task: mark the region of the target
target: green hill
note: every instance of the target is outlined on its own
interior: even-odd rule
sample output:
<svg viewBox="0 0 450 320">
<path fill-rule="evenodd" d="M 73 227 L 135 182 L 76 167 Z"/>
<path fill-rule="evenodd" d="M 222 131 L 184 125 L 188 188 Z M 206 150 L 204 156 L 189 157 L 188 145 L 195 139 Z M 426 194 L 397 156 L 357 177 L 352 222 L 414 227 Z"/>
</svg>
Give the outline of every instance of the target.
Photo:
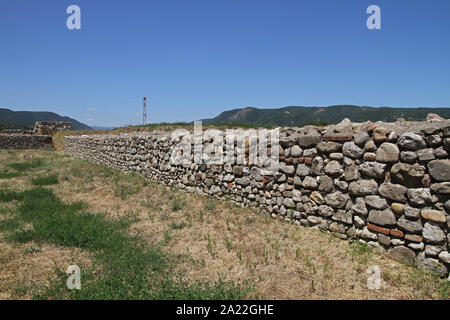
<svg viewBox="0 0 450 320">
<path fill-rule="evenodd" d="M 55 113 L 51 112 L 44 112 L 22 111 L 13 111 L 8 109 L 0 108 L 0 129 L 30 129 L 34 128 L 35 122 L 40 121 L 67 121 L 72 123 L 72 128 L 75 130 L 87 130 L 92 129 L 88 126 L 80 122 L 69 117 L 61 116 Z"/>
<path fill-rule="evenodd" d="M 347 118 L 354 122 L 361 122 L 369 120 L 374 121 L 384 121 L 389 122 L 396 121 L 397 118 L 403 118 L 407 120 L 414 121 L 425 120 L 428 113 L 435 113 L 446 119 L 450 119 L 450 108 L 391 108 L 387 107 L 377 108 L 365 106 L 343 105 L 325 107 L 310 107 L 290 106 L 277 109 L 260 109 L 252 107 L 231 110 L 223 112 L 215 118 L 203 120 L 206 124 L 227 123 L 246 123 L 262 125 L 291 126 L 301 126 L 313 123 L 324 123 L 334 124 L 340 122 L 342 119 Z"/>
</svg>

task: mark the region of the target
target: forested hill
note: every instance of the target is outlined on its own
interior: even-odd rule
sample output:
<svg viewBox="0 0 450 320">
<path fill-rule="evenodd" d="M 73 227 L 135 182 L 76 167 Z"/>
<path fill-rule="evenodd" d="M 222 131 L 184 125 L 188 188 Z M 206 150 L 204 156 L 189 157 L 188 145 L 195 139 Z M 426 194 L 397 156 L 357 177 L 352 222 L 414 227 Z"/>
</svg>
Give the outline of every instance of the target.
<svg viewBox="0 0 450 320">
<path fill-rule="evenodd" d="M 206 123 L 248 123 L 262 125 L 291 126 L 300 126 L 312 123 L 329 123 L 331 124 L 340 122 L 342 119 L 347 118 L 354 122 L 361 122 L 369 120 L 374 122 L 379 120 L 389 122 L 395 121 L 399 118 L 412 121 L 425 120 L 428 113 L 435 113 L 446 119 L 450 119 L 450 108 L 394 108 L 384 107 L 378 108 L 365 106 L 343 105 L 337 105 L 326 107 L 310 107 L 292 106 L 275 109 L 260 109 L 252 107 L 231 110 L 223 112 L 215 118 L 203 120 Z"/>
<path fill-rule="evenodd" d="M 37 121 L 67 121 L 72 123 L 72 128 L 75 130 L 82 130 L 91 129 L 89 126 L 69 117 L 61 116 L 55 113 L 51 112 L 18 111 L 13 111 L 8 109 L 0 108 L 0 129 L 17 129 L 21 128 L 26 129 L 32 129 Z"/>
</svg>

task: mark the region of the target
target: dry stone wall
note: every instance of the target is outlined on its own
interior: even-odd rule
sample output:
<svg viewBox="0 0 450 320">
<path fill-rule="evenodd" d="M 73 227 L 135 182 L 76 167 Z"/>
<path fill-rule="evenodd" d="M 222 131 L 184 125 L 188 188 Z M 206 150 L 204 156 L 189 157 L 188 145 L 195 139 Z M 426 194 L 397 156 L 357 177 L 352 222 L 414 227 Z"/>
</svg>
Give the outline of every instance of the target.
<svg viewBox="0 0 450 320">
<path fill-rule="evenodd" d="M 72 122 L 43 121 L 40 121 L 35 124 L 34 130 L 18 129 L 6 129 L 0 130 L 0 149 L 42 149 L 53 148 L 52 135 L 61 130 L 72 130 Z"/>
<path fill-rule="evenodd" d="M 352 123 L 346 119 L 341 123 L 323 128 L 308 126 L 300 128 L 280 128 L 279 172 L 266 177 L 260 167 L 232 164 L 214 165 L 193 163 L 180 165 L 170 164 L 169 157 L 177 141 L 172 141 L 170 132 L 159 132 L 104 135 L 66 136 L 65 141 L 65 153 L 71 156 L 126 171 L 136 171 L 151 179 L 189 191 L 230 199 L 239 204 L 256 207 L 271 214 L 304 226 L 309 226 L 331 231 L 343 239 L 352 238 L 358 239 L 382 250 L 388 250 L 391 257 L 402 262 L 427 268 L 446 277 L 450 268 L 450 199 L 450 120 L 432 119 L 428 122 L 364 123 Z M 204 149 L 209 148 L 212 142 L 206 138 Z"/>
<path fill-rule="evenodd" d="M 72 123 L 70 122 L 47 121 L 40 121 L 35 123 L 35 127 L 34 128 L 33 133 L 39 135 L 52 135 L 59 131 L 67 130 L 71 130 L 72 128 Z"/>
<path fill-rule="evenodd" d="M 0 134 L 0 149 L 42 149 L 53 148 L 52 136 L 48 135 L 41 135 L 19 134 Z"/>
</svg>

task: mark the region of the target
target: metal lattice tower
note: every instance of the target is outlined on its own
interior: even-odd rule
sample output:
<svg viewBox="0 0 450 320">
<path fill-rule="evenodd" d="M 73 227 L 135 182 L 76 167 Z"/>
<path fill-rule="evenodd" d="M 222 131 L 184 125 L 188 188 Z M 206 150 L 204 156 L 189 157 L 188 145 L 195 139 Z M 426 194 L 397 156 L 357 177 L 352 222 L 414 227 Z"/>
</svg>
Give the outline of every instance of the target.
<svg viewBox="0 0 450 320">
<path fill-rule="evenodd" d="M 147 109 L 146 102 L 147 100 L 145 96 L 143 99 L 143 125 L 146 125 L 147 117 Z"/>
</svg>

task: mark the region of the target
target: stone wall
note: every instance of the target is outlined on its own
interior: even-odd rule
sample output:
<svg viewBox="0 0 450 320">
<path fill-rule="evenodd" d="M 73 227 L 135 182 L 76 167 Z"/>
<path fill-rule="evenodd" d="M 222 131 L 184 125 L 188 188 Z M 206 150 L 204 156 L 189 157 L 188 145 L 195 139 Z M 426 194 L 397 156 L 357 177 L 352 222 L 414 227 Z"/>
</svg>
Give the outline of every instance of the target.
<svg viewBox="0 0 450 320">
<path fill-rule="evenodd" d="M 52 136 L 48 135 L 40 135 L 18 134 L 0 134 L 0 149 L 40 149 L 53 148 Z"/>
<path fill-rule="evenodd" d="M 0 132 L 0 134 L 16 134 L 31 135 L 33 134 L 33 130 L 25 129 L 1 129 Z"/>
<path fill-rule="evenodd" d="M 72 128 L 72 123 L 70 122 L 47 121 L 46 121 L 38 121 L 40 122 L 36 122 L 34 129 L 34 134 L 41 135 L 52 135 L 56 133 L 58 131 L 67 130 L 71 130 Z"/>
<path fill-rule="evenodd" d="M 171 151 L 178 141 L 172 141 L 170 133 L 159 132 L 104 135 L 66 136 L 65 141 L 65 152 L 69 155 L 125 171 L 136 171 L 151 179 L 189 191 L 230 199 L 239 204 L 256 207 L 277 217 L 305 226 L 309 226 L 331 231 L 343 239 L 355 238 L 381 250 L 388 250 L 391 257 L 411 265 L 416 264 L 433 270 L 443 276 L 447 275 L 450 268 L 450 217 L 450 120 L 432 120 L 427 122 L 365 123 L 354 124 L 346 119 L 337 125 L 320 128 L 312 126 L 280 129 L 280 170 L 273 176 L 264 176 L 260 167 L 231 164 L 218 165 L 198 164 L 172 165 L 169 160 Z M 205 149 L 212 143 L 206 138 Z"/>
</svg>

